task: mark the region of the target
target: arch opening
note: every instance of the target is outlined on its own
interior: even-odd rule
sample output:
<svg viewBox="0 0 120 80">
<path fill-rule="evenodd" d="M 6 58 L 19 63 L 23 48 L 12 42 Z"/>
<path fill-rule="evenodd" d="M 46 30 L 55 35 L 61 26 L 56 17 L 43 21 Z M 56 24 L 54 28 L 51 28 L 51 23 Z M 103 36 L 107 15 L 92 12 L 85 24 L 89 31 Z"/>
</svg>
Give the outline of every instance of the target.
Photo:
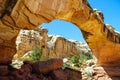
<svg viewBox="0 0 120 80">
<path fill-rule="evenodd" d="M 48 34 L 51 35 L 58 35 L 62 36 L 67 39 L 72 40 L 80 41 L 81 42 L 86 43 L 86 42 L 83 37 L 81 30 L 75 25 L 73 23 L 62 20 L 61 20 L 55 19 L 57 20 L 54 20 L 49 23 L 43 23 L 39 26 L 43 26 L 41 27 L 48 29 Z"/>
</svg>

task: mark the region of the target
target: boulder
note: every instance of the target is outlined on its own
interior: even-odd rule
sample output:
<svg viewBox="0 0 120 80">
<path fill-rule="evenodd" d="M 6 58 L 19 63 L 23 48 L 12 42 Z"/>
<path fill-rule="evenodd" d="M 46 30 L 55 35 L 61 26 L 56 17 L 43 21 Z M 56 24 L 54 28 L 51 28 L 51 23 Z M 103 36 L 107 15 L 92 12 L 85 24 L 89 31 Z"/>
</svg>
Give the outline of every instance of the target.
<svg viewBox="0 0 120 80">
<path fill-rule="evenodd" d="M 62 65 L 63 63 L 61 59 L 49 59 L 51 60 L 43 61 L 36 62 L 34 63 L 26 62 L 22 65 L 20 69 L 16 69 L 11 66 L 4 65 L 0 65 L 0 80 L 72 80 L 70 79 L 75 80 L 81 80 L 81 72 L 78 71 L 78 72 L 71 69 L 67 70 L 69 69 L 65 70 L 67 69 L 63 70 L 62 67 Z M 2 70 L 3 72 L 3 73 L 1 72 Z M 78 76 L 79 74 L 79 78 Z"/>
<path fill-rule="evenodd" d="M 67 69 L 66 67 L 65 72 L 67 76 L 68 80 L 82 80 L 82 75 L 79 75 L 82 73 L 79 71 L 68 68 Z"/>
<path fill-rule="evenodd" d="M 51 59 L 47 61 L 37 62 L 32 64 L 33 70 L 35 72 L 39 74 L 40 73 L 44 73 L 44 74 L 49 72 L 53 70 L 61 68 L 63 65 L 63 61 L 60 59 Z"/>
<path fill-rule="evenodd" d="M 0 76 L 3 76 L 8 75 L 9 72 L 8 67 L 9 66 L 0 66 Z"/>
<path fill-rule="evenodd" d="M 68 80 L 67 77 L 66 73 L 61 69 L 57 69 L 57 70 L 52 71 L 50 74 L 53 80 Z"/>
</svg>

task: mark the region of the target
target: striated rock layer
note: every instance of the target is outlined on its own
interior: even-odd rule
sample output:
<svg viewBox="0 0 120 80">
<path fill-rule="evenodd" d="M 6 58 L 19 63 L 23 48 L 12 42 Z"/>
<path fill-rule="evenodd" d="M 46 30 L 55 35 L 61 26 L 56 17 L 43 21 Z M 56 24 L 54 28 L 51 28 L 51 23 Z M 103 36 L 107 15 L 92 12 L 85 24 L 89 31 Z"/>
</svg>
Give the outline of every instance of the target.
<svg viewBox="0 0 120 80">
<path fill-rule="evenodd" d="M 115 32 L 114 31 L 110 26 L 104 24 L 104 18 L 102 13 L 96 10 L 93 10 L 90 6 L 86 0 L 49 0 L 49 3 L 48 0 L 11 0 L 13 1 L 7 0 L 3 0 L 5 1 L 0 1 L 0 46 L 0 63 L 6 63 L 10 61 L 15 53 L 16 49 L 15 48 L 15 41 L 17 36 L 20 29 L 33 29 L 37 27 L 39 25 L 44 22 L 49 22 L 52 20 L 56 19 L 65 20 L 73 23 L 78 26 L 81 30 L 83 34 L 85 39 L 92 50 L 94 54 L 97 58 L 99 63 L 105 65 L 113 64 L 115 65 L 119 65 L 120 61 L 120 34 Z"/>
</svg>

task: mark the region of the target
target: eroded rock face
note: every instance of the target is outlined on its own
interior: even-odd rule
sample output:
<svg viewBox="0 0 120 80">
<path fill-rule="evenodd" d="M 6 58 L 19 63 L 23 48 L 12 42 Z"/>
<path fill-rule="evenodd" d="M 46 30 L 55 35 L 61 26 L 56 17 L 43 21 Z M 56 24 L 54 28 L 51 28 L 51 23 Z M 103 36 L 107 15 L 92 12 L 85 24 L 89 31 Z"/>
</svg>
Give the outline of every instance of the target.
<svg viewBox="0 0 120 80">
<path fill-rule="evenodd" d="M 119 71 L 120 71 L 119 67 L 114 67 L 116 66 L 112 67 L 109 66 L 105 67 L 98 66 L 94 68 L 94 73 L 92 77 L 92 79 L 99 80 L 106 80 L 104 79 L 109 80 L 119 80 L 120 78 L 120 76 Z"/>
<path fill-rule="evenodd" d="M 88 45 L 84 44 L 84 43 L 72 40 L 68 40 L 63 37 L 56 35 L 47 35 L 48 30 L 43 28 L 38 28 L 35 30 L 21 30 L 18 36 L 16 41 L 17 47 L 17 52 L 15 56 L 15 58 L 22 59 L 24 59 L 24 56 L 27 55 L 27 54 L 29 51 L 33 51 L 36 47 L 36 46 L 40 46 L 40 47 L 42 51 L 42 55 L 48 59 L 49 58 L 63 58 L 70 57 L 74 55 L 80 55 L 81 53 L 90 55 L 92 54 L 90 48 L 89 49 Z"/>
<path fill-rule="evenodd" d="M 21 30 L 18 36 L 16 41 L 17 47 L 17 51 L 15 57 L 20 58 L 21 57 L 26 53 L 35 49 L 37 47 L 35 46 L 40 46 L 42 48 L 42 52 L 43 52 L 45 56 L 47 53 L 47 37 L 48 39 L 47 32 L 48 32 L 47 29 L 38 29 L 34 30 Z"/>
<path fill-rule="evenodd" d="M 120 64 L 120 34 L 115 32 L 107 27 L 108 26 L 104 24 L 104 18 L 101 12 L 92 9 L 86 0 L 49 0 L 49 3 L 48 0 L 17 0 L 13 0 L 13 2 L 9 4 L 10 5 L 7 4 L 6 0 L 4 0 L 4 1 L 0 3 L 3 4 L 0 10 L 0 17 L 1 15 L 0 22 L 0 63 L 5 63 L 11 61 L 12 58 L 15 53 L 15 40 L 20 28 L 29 29 L 33 29 L 37 27 L 39 25 L 44 22 L 49 22 L 54 19 L 59 19 L 68 21 L 73 23 L 77 25 L 81 30 L 83 34 L 85 39 L 92 50 L 94 54 L 97 58 L 99 63 L 105 65 L 113 64 L 118 65 Z M 7 5 L 6 4 L 9 6 L 6 7 L 3 5 Z"/>
</svg>

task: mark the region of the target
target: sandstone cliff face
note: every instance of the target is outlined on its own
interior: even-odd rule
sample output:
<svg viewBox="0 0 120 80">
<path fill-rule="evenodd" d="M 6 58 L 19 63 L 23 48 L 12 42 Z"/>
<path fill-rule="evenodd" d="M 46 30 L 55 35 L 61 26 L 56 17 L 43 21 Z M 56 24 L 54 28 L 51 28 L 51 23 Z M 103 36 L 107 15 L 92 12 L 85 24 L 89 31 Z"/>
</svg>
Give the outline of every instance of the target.
<svg viewBox="0 0 120 80">
<path fill-rule="evenodd" d="M 89 47 L 86 45 L 80 42 L 74 41 L 73 40 L 71 41 L 64 38 L 60 36 L 56 35 L 47 35 L 48 30 L 43 28 L 39 28 L 35 30 L 21 30 L 18 36 L 16 41 L 17 47 L 17 52 L 15 56 L 15 57 L 19 58 L 19 59 L 23 57 L 24 54 L 28 52 L 35 49 L 37 45 L 41 47 L 43 55 L 47 58 L 61 58 L 70 57 L 74 55 L 80 55 L 81 53 L 91 55 L 91 51 Z"/>
<path fill-rule="evenodd" d="M 86 0 L 49 0 L 49 3 L 48 0 L 12 0 L 10 4 L 9 1 L 11 0 L 3 0 L 5 1 L 0 1 L 0 2 L 2 5 L 0 7 L 0 40 L 0 63 L 5 63 L 11 61 L 12 58 L 15 53 L 16 49 L 15 48 L 15 42 L 16 36 L 17 36 L 20 29 L 33 29 L 37 27 L 39 25 L 44 22 L 49 22 L 54 19 L 59 19 L 68 21 L 73 23 L 78 26 L 81 30 L 83 34 L 86 41 L 92 50 L 94 54 L 97 58 L 99 63 L 102 64 L 106 64 L 108 65 L 112 63 L 117 65 L 120 64 L 120 34 L 115 32 L 114 31 L 114 30 L 111 31 L 108 26 L 104 24 L 104 19 L 103 15 L 100 11 L 92 9 Z"/>
</svg>

